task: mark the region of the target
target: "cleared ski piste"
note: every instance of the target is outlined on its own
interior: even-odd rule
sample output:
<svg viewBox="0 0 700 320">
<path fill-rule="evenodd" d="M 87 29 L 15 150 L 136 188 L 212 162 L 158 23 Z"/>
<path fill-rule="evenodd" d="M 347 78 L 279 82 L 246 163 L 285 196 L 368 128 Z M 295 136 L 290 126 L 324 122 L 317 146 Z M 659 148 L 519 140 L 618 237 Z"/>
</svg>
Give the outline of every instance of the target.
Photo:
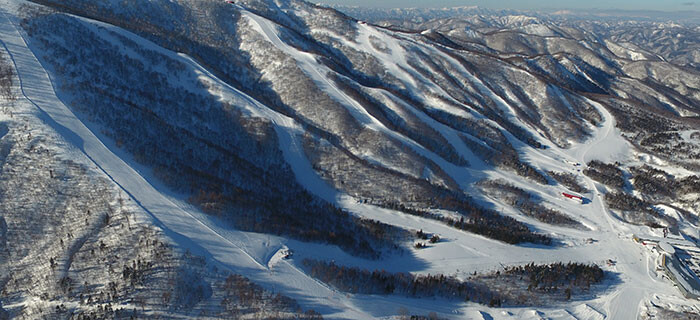
<svg viewBox="0 0 700 320">
<path fill-rule="evenodd" d="M 163 229 L 181 248 L 206 257 L 210 262 L 247 277 L 266 288 L 293 297 L 305 308 L 312 308 L 328 318 L 368 319 L 393 315 L 402 307 L 417 315 L 435 311 L 448 317 L 496 319 L 547 318 L 591 318 L 636 319 L 640 303 L 652 295 L 677 296 L 679 292 L 668 283 L 655 279 L 649 273 L 654 268 L 653 259 L 639 246 L 631 241 L 631 233 L 648 234 L 647 228 L 624 225 L 609 215 L 593 182 L 587 178 L 588 187 L 592 192 L 591 203 L 583 207 L 558 197 L 556 187 L 536 191 L 539 195 L 591 224 L 591 231 L 564 229 L 530 221 L 538 229 L 565 237 L 565 245 L 556 247 L 514 246 L 457 230 L 437 222 L 363 204 L 327 186 L 313 170 L 305 155 L 300 141 L 301 127 L 291 119 L 273 111 L 218 79 L 188 57 L 165 50 L 148 41 L 113 26 L 101 25 L 128 37 L 150 50 L 161 52 L 185 62 L 215 85 L 221 98 L 232 101 L 255 116 L 266 118 L 274 123 L 283 153 L 298 179 L 308 190 L 345 208 L 358 215 L 409 229 L 418 229 L 439 234 L 445 241 L 427 249 L 415 251 L 410 255 L 391 257 L 381 261 L 369 261 L 350 256 L 333 246 L 305 243 L 267 235 L 236 231 L 223 227 L 214 219 L 185 203 L 180 195 L 171 193 L 150 175 L 150 170 L 136 163 L 133 158 L 116 147 L 113 142 L 100 135 L 99 127 L 80 120 L 57 98 L 49 75 L 27 45 L 16 25 L 16 14 L 20 1 L 0 0 L 0 38 L 14 61 L 21 81 L 22 94 L 37 108 L 37 116 L 60 134 L 75 148 L 76 155 L 83 153 L 143 209 L 145 223 L 153 223 Z M 540 262 L 573 261 L 601 263 L 609 258 L 618 261 L 612 270 L 620 274 L 620 281 L 595 300 L 574 302 L 558 307 L 503 308 L 493 309 L 484 306 L 453 301 L 367 295 L 348 295 L 334 290 L 304 274 L 297 266 L 304 257 L 336 261 L 340 264 L 392 271 L 453 274 L 465 272 L 498 270 L 501 266 Z M 565 150 L 553 148 L 528 154 L 529 159 L 549 169 L 566 170 L 566 165 L 552 159 L 566 159 L 583 163 L 591 157 L 604 159 L 620 149 L 620 136 L 615 130 L 613 117 L 598 105 L 605 119 L 603 126 L 595 129 L 596 135 L 587 143 Z M 296 59 L 301 67 L 314 81 L 323 81 L 324 70 L 308 54 L 297 52 L 279 39 L 273 22 L 244 10 L 245 16 L 255 22 L 264 36 Z M 439 163 L 457 182 L 473 179 L 467 169 L 459 168 L 443 161 Z M 385 130 L 380 124 L 356 106 L 355 115 L 376 130 Z M 354 102 L 327 81 L 324 89 L 336 93 L 334 97 L 352 108 Z M 295 252 L 292 260 L 280 259 L 280 253 L 287 246 Z M 494 171 L 487 174 L 517 182 L 521 178 Z M 594 237 L 598 242 L 586 245 L 584 239 Z M 443 160 L 433 154 L 423 154 L 429 158 Z M 413 141 L 397 136 L 409 145 Z"/>
<path fill-rule="evenodd" d="M 278 239 L 264 235 L 217 229 L 213 220 L 209 222 L 203 214 L 185 206 L 160 192 L 145 178 L 131 166 L 135 163 L 122 154 L 123 158 L 114 153 L 121 153 L 108 141 L 106 145 L 56 97 L 50 78 L 32 52 L 15 26 L 16 17 L 9 16 L 5 8 L 17 9 L 16 3 L 3 1 L 3 11 L 0 15 L 0 38 L 15 64 L 23 94 L 38 109 L 37 116 L 54 129 L 77 150 L 86 156 L 140 206 L 147 215 L 145 219 L 161 228 L 182 248 L 203 256 L 233 272 L 244 275 L 267 288 L 295 297 L 306 308 L 312 308 L 333 317 L 358 318 L 371 318 L 370 314 L 361 312 L 359 308 L 349 305 L 346 299 L 333 298 L 341 296 L 315 280 L 304 275 L 289 263 L 281 263 L 275 266 L 275 272 L 270 271 L 264 258 L 270 258 L 281 246 Z"/>
</svg>

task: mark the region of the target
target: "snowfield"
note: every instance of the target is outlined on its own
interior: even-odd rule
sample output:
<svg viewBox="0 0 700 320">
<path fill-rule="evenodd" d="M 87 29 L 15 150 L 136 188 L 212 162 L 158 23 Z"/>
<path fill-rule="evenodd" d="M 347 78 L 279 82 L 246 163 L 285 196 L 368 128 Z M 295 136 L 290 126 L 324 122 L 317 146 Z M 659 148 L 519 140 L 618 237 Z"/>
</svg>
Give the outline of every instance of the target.
<svg viewBox="0 0 700 320">
<path fill-rule="evenodd" d="M 312 305 L 322 312 L 333 314 L 332 310 L 336 310 L 338 317 L 357 318 L 365 318 L 370 316 L 354 308 L 346 306 L 344 302 L 327 301 L 334 294 L 327 288 L 297 270 L 293 265 L 286 263 L 277 265 L 274 272 L 270 272 L 267 261 L 262 260 L 270 257 L 270 252 L 276 252 L 281 245 L 274 243 L 276 239 L 264 235 L 243 233 L 230 230 L 216 230 L 216 221 L 205 221 L 205 215 L 186 207 L 157 190 L 151 183 L 111 150 L 56 97 L 49 76 L 27 46 L 11 17 L 4 11 L 0 21 L 3 43 L 15 63 L 19 77 L 23 95 L 36 106 L 45 117 L 42 119 L 56 130 L 79 152 L 83 153 L 118 185 L 150 215 L 144 218 L 158 226 L 179 245 L 196 254 L 202 255 L 237 273 L 244 274 L 255 282 L 280 292 L 294 293 L 300 291 L 306 294 L 298 296 L 303 305 Z M 10 3 L 2 3 L 5 8 L 11 8 Z"/>
<path fill-rule="evenodd" d="M 19 24 L 19 0 L 0 0 L 0 41 L 11 58 L 19 77 L 22 96 L 36 108 L 37 117 L 61 135 L 70 153 L 84 155 L 147 214 L 140 217 L 142 223 L 152 224 L 163 230 L 176 246 L 201 256 L 221 268 L 242 275 L 269 290 L 293 297 L 302 307 L 316 310 L 329 319 L 368 319 L 393 317 L 402 308 L 414 314 L 437 313 L 445 318 L 484 319 L 636 319 L 649 303 L 683 305 L 700 312 L 699 304 L 684 299 L 670 281 L 659 276 L 656 271 L 658 252 L 633 241 L 633 234 L 641 238 L 659 238 L 658 231 L 645 226 L 635 226 L 622 222 L 606 206 L 603 200 L 605 187 L 581 173 L 576 163 L 584 164 L 592 160 L 613 161 L 636 161 L 634 149 L 622 136 L 611 113 L 594 100 L 587 101 L 602 115 L 603 121 L 599 127 L 591 127 L 592 137 L 582 143 L 572 142 L 571 148 L 563 149 L 543 139 L 546 149 L 523 148 L 521 156 L 540 169 L 574 173 L 583 181 L 589 192 L 581 195 L 591 201 L 573 202 L 561 196 L 562 187 L 534 185 L 515 173 L 489 169 L 461 142 L 452 128 L 423 119 L 450 142 L 459 153 L 472 164 L 469 168 L 456 166 L 385 126 L 325 76 L 331 70 L 316 61 L 315 56 L 291 46 L 278 36 L 276 23 L 238 6 L 242 14 L 266 40 L 293 58 L 301 69 L 321 88 L 348 109 L 359 122 L 370 129 L 382 132 L 404 143 L 423 156 L 434 161 L 468 193 L 481 178 L 503 179 L 536 195 L 586 226 L 590 230 L 579 230 L 546 224 L 533 219 L 525 221 L 536 230 L 554 237 L 563 243 L 556 246 L 512 245 L 452 228 L 440 222 L 362 203 L 351 196 L 333 188 L 318 175 L 304 153 L 303 142 L 304 128 L 293 119 L 277 112 L 220 79 L 185 54 L 169 51 L 132 33 L 107 24 L 86 20 L 125 36 L 147 49 L 163 53 L 184 63 L 211 87 L 211 93 L 238 106 L 253 116 L 269 120 L 274 126 L 284 158 L 292 169 L 299 183 L 310 192 L 356 215 L 403 228 L 437 234 L 444 240 L 423 250 L 412 250 L 409 256 L 395 255 L 375 262 L 351 256 L 334 246 L 290 240 L 283 237 L 233 230 L 189 204 L 184 196 L 171 191 L 157 180 L 150 169 L 139 164 L 102 133 L 99 126 L 77 116 L 58 98 L 50 75 L 35 55 L 37 49 L 28 46 Z M 535 263 L 572 262 L 596 263 L 615 276 L 605 280 L 605 288 L 598 296 L 583 300 L 574 300 L 560 306 L 539 306 L 516 308 L 493 308 L 469 302 L 355 294 L 346 294 L 318 281 L 304 272 L 301 261 L 305 258 L 333 261 L 342 265 L 399 272 L 455 275 L 465 280 L 474 271 L 495 271 L 507 266 Z M 410 66 L 404 60 L 401 46 L 388 41 L 390 53 L 380 58 L 386 66 L 402 66 L 389 71 L 399 78 Z M 513 107 L 483 84 L 484 93 L 493 97 L 506 115 L 528 130 L 536 130 L 519 121 Z M 362 23 L 360 49 L 371 51 L 370 36 L 383 36 L 382 31 Z M 543 25 L 531 24 L 522 27 L 523 32 L 549 37 L 555 32 Z M 478 77 L 464 69 L 457 71 L 479 83 Z M 503 214 L 517 216 L 503 205 Z M 408 77 L 403 82 L 410 85 L 414 78 Z"/>
</svg>

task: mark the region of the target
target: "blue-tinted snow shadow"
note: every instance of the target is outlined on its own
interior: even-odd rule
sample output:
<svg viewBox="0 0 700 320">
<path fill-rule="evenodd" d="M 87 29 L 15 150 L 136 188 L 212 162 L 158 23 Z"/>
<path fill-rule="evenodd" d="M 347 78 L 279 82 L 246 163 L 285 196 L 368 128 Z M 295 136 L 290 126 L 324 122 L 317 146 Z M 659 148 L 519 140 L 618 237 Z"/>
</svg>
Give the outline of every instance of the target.
<svg viewBox="0 0 700 320">
<path fill-rule="evenodd" d="M 479 312 L 481 316 L 485 320 L 494 320 L 494 318 L 489 314 L 485 312 L 481 311 L 479 311 Z"/>
</svg>

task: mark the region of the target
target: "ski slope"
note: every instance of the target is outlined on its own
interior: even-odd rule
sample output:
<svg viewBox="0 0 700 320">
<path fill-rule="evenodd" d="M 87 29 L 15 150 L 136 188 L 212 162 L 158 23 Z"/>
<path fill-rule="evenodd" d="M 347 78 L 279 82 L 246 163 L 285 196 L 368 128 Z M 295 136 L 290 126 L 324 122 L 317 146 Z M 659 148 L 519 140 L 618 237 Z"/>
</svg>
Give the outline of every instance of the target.
<svg viewBox="0 0 700 320">
<path fill-rule="evenodd" d="M 58 99 L 49 74 L 37 59 L 16 26 L 19 1 L 0 0 L 0 40 L 15 64 L 23 96 L 35 106 L 38 117 L 57 132 L 74 148 L 74 152 L 84 155 L 144 210 L 143 221 L 159 226 L 181 248 L 206 257 L 209 261 L 235 273 L 242 274 L 266 288 L 293 297 L 305 308 L 312 308 L 328 318 L 369 319 L 394 315 L 401 306 L 419 314 L 435 311 L 449 317 L 495 319 L 537 319 L 545 317 L 559 319 L 637 319 L 640 305 L 654 294 L 673 296 L 678 293 L 670 284 L 651 276 L 654 266 L 652 257 L 640 246 L 631 241 L 631 234 L 649 234 L 648 228 L 627 226 L 609 214 L 595 182 L 584 177 L 588 188 L 593 191 L 590 204 L 584 206 L 561 199 L 556 186 L 534 190 L 517 176 L 499 171 L 487 171 L 489 177 L 506 179 L 531 190 L 550 202 L 559 205 L 563 210 L 588 222 L 592 230 L 572 230 L 529 221 L 535 228 L 563 237 L 567 243 L 558 247 L 514 246 L 451 228 L 438 222 L 360 203 L 330 187 L 316 174 L 304 153 L 301 140 L 303 128 L 292 119 L 273 111 L 249 96 L 223 82 L 186 55 L 174 53 L 119 28 L 95 22 L 130 38 L 149 50 L 155 50 L 184 62 L 213 86 L 214 93 L 247 111 L 250 115 L 267 119 L 274 124 L 283 154 L 300 183 L 311 192 L 357 215 L 412 230 L 417 229 L 439 234 L 444 241 L 429 249 L 414 251 L 410 257 L 394 257 L 380 261 L 368 261 L 350 256 L 335 247 L 228 229 L 175 196 L 148 174 L 149 170 L 141 166 L 99 133 L 99 127 L 83 121 Z M 338 292 L 306 275 L 298 266 L 304 257 L 337 261 L 344 265 L 421 273 L 439 273 L 465 276 L 468 272 L 497 270 L 503 265 L 565 261 L 595 262 L 601 264 L 609 258 L 618 262 L 610 270 L 620 273 L 620 281 L 599 297 L 590 301 L 575 301 L 563 306 L 493 309 L 480 305 L 440 300 L 424 300 L 399 297 L 350 295 Z M 272 44 L 295 58 L 302 69 L 326 91 L 352 111 L 354 116 L 369 128 L 384 132 L 402 141 L 436 162 L 466 189 L 475 178 L 473 168 L 460 168 L 427 151 L 409 139 L 387 129 L 325 77 L 326 69 L 318 64 L 312 55 L 300 52 L 279 39 L 274 22 L 240 8 L 243 13 Z M 566 150 L 557 148 L 527 151 L 526 157 L 544 169 L 571 170 L 565 160 L 584 163 L 591 159 L 612 159 L 625 156 L 627 146 L 614 127 L 614 118 L 601 106 L 593 103 L 605 119 L 602 126 L 594 129 L 594 137 L 587 142 Z M 293 259 L 282 258 L 288 248 L 295 252 Z M 450 136 L 449 128 L 438 128 L 445 136 Z M 586 244 L 586 238 L 595 238 L 597 242 Z"/>
<path fill-rule="evenodd" d="M 672 295 L 674 292 L 667 283 L 659 283 L 648 275 L 654 266 L 646 252 L 631 240 L 632 233 L 646 233 L 648 228 L 630 226 L 611 216 L 602 200 L 602 195 L 596 191 L 592 194 L 592 203 L 584 206 L 561 199 L 560 191 L 555 187 L 543 187 L 547 191 L 534 190 L 518 176 L 498 171 L 488 171 L 490 178 L 502 178 L 541 196 L 546 201 L 560 205 L 564 212 L 573 213 L 582 221 L 590 221 L 594 231 L 567 230 L 532 221 L 537 227 L 557 234 L 569 236 L 572 242 L 567 246 L 551 248 L 517 248 L 519 254 L 513 254 L 513 246 L 452 229 L 440 223 L 358 203 L 349 196 L 341 196 L 338 202 L 341 206 L 361 216 L 410 229 L 418 229 L 439 234 L 450 241 L 429 250 L 420 251 L 415 254 L 423 260 L 434 262 L 420 272 L 453 274 L 459 267 L 484 271 L 498 269 L 501 264 L 512 265 L 536 262 L 573 261 L 604 263 L 608 258 L 617 261 L 614 271 L 621 273 L 621 284 L 617 285 L 612 292 L 592 303 L 594 307 L 587 305 L 577 305 L 567 311 L 572 315 L 582 308 L 602 310 L 605 317 L 613 319 L 636 319 L 639 313 L 639 306 L 653 293 L 665 292 Z M 569 163 L 586 163 L 593 159 L 607 161 L 624 160 L 631 155 L 630 146 L 615 127 L 615 119 L 601 104 L 588 100 L 604 118 L 600 127 L 593 129 L 593 137 L 584 143 L 580 143 L 569 149 L 562 149 L 543 140 L 550 148 L 544 151 L 528 149 L 524 157 L 546 170 L 571 171 Z M 281 50 L 296 60 L 298 65 L 317 82 L 328 81 L 321 75 L 323 67 L 319 66 L 311 54 L 303 52 L 284 43 L 277 34 L 275 23 L 242 9 L 244 16 L 254 23 L 259 33 Z M 456 170 L 436 161 L 456 181 L 469 181 L 474 178 L 469 169 L 461 168 Z M 325 83 L 322 87 L 331 86 L 332 96 L 348 105 L 357 104 L 330 83 Z M 375 119 L 368 120 L 369 114 L 361 114 L 361 122 L 376 130 L 384 130 Z M 400 47 L 395 44 L 391 46 L 391 59 L 401 62 Z M 491 93 L 493 98 L 508 112 L 512 114 L 512 108 L 496 95 Z M 599 190 L 591 179 L 584 177 L 589 190 Z M 583 244 L 583 240 L 591 236 L 598 241 L 591 244 Z M 469 74 L 474 82 L 481 83 L 474 75 Z M 360 29 L 369 27 L 361 24 Z"/>
<path fill-rule="evenodd" d="M 254 14 L 239 6 L 243 16 L 248 19 L 259 34 L 283 52 L 296 60 L 297 64 L 318 86 L 348 109 L 355 119 L 369 129 L 381 132 L 401 142 L 422 156 L 431 160 L 437 164 L 453 178 L 459 184 L 464 188 L 473 180 L 473 176 L 463 168 L 450 163 L 441 157 L 423 147 L 416 142 L 397 132 L 389 129 L 371 115 L 356 101 L 348 96 L 327 78 L 326 74 L 333 71 L 317 62 L 315 57 L 311 54 L 292 47 L 280 39 L 275 23 L 265 18 Z M 473 155 L 467 161 L 480 162 Z M 451 136 L 446 136 L 448 141 L 454 141 Z M 461 142 L 456 143 L 463 146 Z"/>
<path fill-rule="evenodd" d="M 220 232 L 201 220 L 202 214 L 182 206 L 159 191 L 128 163 L 121 158 L 102 141 L 65 106 L 56 96 L 50 77 L 28 47 L 16 25 L 16 19 L 5 8 L 17 8 L 17 3 L 2 0 L 0 19 L 0 39 L 15 65 L 23 96 L 37 108 L 39 118 L 49 125 L 79 152 L 86 156 L 148 214 L 145 219 L 159 227 L 183 249 L 187 249 L 195 254 L 202 255 L 235 273 L 242 274 L 259 284 L 296 298 L 303 306 L 312 307 L 322 313 L 344 318 L 367 318 L 372 317 L 357 308 L 331 297 L 337 296 L 328 288 L 300 272 L 289 263 L 280 263 L 275 266 L 275 272 L 271 273 L 266 261 L 261 260 L 270 250 L 269 236 L 232 231 Z"/>
</svg>

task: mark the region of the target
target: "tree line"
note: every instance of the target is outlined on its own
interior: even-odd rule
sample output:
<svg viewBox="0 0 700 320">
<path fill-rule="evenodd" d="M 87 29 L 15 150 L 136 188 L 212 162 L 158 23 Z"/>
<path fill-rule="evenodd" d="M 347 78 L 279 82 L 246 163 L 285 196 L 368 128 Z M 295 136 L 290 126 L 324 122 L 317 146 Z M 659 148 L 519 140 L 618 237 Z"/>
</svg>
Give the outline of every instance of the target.
<svg viewBox="0 0 700 320">
<path fill-rule="evenodd" d="M 197 81 L 197 76 L 179 61 L 139 47 L 127 38 L 117 33 L 110 34 L 120 45 L 108 41 L 97 35 L 80 20 L 63 14 L 39 15 L 22 23 L 32 42 L 43 47 L 46 54 L 41 58 L 54 70 L 58 91 L 69 98 L 67 104 L 80 115 L 103 125 L 105 134 L 134 156 L 135 160 L 152 168 L 154 175 L 171 188 L 189 195 L 190 202 L 242 230 L 283 235 L 306 241 L 326 242 L 338 246 L 352 254 L 377 259 L 382 251 L 399 249 L 395 241 L 405 236 L 405 231 L 376 221 L 358 218 L 307 192 L 297 181 L 282 155 L 274 128 L 270 122 L 244 115 L 238 108 L 211 95 L 204 84 Z M 170 79 L 193 79 L 189 86 L 179 86 Z M 139 56 L 125 54 L 122 48 L 129 48 Z"/>
<path fill-rule="evenodd" d="M 15 77 L 14 68 L 7 57 L 6 53 L 4 51 L 0 51 L 0 97 L 11 100 L 15 99 L 13 91 L 14 77 Z"/>
<path fill-rule="evenodd" d="M 606 185 L 616 188 L 623 188 L 625 184 L 625 179 L 623 171 L 619 168 L 620 164 L 619 163 L 613 164 L 604 163 L 603 161 L 593 160 L 588 163 L 586 168 L 583 171 L 584 174 L 597 181 Z"/>
<path fill-rule="evenodd" d="M 570 190 L 577 193 L 584 193 L 589 191 L 581 185 L 576 175 L 571 173 L 563 172 L 548 171 L 547 174 L 560 184 L 566 187 Z"/>
<path fill-rule="evenodd" d="M 542 205 L 543 200 L 527 191 L 501 180 L 486 180 L 478 183 L 489 194 L 496 197 L 517 209 L 524 215 L 545 223 L 579 228 L 583 227 L 580 223 L 567 215 L 557 210 Z"/>
<path fill-rule="evenodd" d="M 538 264 L 532 263 L 521 266 L 506 266 L 503 270 L 479 274 L 475 272 L 465 279 L 441 274 L 416 275 L 404 272 L 393 273 L 382 270 L 369 270 L 361 268 L 339 265 L 333 262 L 306 259 L 301 262 L 311 276 L 344 292 L 359 294 L 396 295 L 418 298 L 442 298 L 450 300 L 470 301 L 494 307 L 532 305 L 544 297 L 558 301 L 570 300 L 578 294 L 591 291 L 591 286 L 601 282 L 606 277 L 604 272 L 598 265 L 569 262 L 565 263 Z"/>
</svg>

